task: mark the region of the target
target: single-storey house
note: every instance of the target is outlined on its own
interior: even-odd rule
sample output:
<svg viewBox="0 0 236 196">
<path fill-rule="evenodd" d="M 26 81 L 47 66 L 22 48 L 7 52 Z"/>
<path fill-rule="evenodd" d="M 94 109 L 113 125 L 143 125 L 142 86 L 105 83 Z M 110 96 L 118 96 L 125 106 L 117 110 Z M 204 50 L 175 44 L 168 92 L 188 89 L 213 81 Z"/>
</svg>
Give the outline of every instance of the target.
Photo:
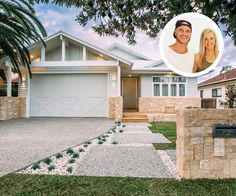
<svg viewBox="0 0 236 196">
<path fill-rule="evenodd" d="M 46 47 L 40 42 L 32 44 L 29 48 L 32 61 L 31 68 L 33 78 L 29 78 L 28 72 L 22 68 L 23 76 L 21 81 L 19 81 L 19 97 L 26 97 L 25 109 L 26 117 L 104 117 L 117 119 L 121 119 L 123 115 L 123 111 L 134 111 L 149 114 L 162 114 L 175 113 L 176 110 L 188 106 L 196 106 L 200 107 L 200 99 L 198 95 L 197 84 L 197 78 L 183 77 L 174 73 L 161 61 L 155 61 L 137 52 L 131 50 L 119 44 L 114 44 L 104 49 L 61 31 L 45 38 Z M 10 70 L 10 62 L 6 61 L 6 64 Z"/>
<path fill-rule="evenodd" d="M 226 99 L 225 94 L 227 85 L 231 84 L 235 84 L 236 86 L 236 68 L 232 69 L 232 70 L 222 74 L 220 74 L 205 81 L 198 84 L 198 88 L 200 92 L 200 97 L 203 98 L 216 98 L 217 100 L 217 108 L 221 108 L 224 107 L 222 103 L 226 101 Z"/>
</svg>

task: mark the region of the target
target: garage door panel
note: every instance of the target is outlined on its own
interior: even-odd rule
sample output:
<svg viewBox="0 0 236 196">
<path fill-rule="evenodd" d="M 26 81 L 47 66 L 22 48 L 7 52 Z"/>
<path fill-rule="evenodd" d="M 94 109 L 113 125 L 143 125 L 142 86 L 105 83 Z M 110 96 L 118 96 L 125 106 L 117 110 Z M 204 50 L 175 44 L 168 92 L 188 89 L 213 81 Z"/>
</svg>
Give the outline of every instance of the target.
<svg viewBox="0 0 236 196">
<path fill-rule="evenodd" d="M 31 81 L 31 116 L 40 116 L 81 117 L 107 117 L 108 107 L 107 82 L 107 74 L 70 74 L 66 75 L 34 75 Z"/>
</svg>

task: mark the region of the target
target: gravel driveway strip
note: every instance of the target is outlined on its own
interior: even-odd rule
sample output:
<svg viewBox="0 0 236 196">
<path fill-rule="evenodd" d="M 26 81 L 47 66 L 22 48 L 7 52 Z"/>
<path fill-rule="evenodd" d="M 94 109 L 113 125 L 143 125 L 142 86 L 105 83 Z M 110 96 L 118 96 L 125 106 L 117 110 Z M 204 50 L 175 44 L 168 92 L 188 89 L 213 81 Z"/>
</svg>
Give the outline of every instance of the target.
<svg viewBox="0 0 236 196">
<path fill-rule="evenodd" d="M 100 135 L 109 129 L 112 125 L 114 121 L 106 118 L 28 118 L 26 119 L 16 119 L 5 121 L 0 121 L 0 176 L 4 175 L 11 172 L 19 169 L 39 160 L 63 150 L 67 148 L 81 143 Z"/>
</svg>

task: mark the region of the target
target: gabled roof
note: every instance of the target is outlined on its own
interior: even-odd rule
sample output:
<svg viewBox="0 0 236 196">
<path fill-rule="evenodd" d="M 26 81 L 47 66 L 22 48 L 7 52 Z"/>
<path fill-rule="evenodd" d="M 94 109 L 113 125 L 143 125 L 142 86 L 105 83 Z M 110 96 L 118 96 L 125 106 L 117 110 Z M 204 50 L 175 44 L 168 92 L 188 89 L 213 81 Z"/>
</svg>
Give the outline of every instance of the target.
<svg viewBox="0 0 236 196">
<path fill-rule="evenodd" d="M 44 41 L 46 42 L 55 38 L 59 36 L 63 36 L 68 38 L 80 44 L 97 51 L 106 55 L 117 60 L 129 65 L 133 65 L 131 64 L 133 63 L 128 60 L 122 58 L 118 56 L 113 54 L 110 52 L 92 44 L 78 38 L 68 34 L 62 31 L 59 31 L 45 38 Z M 29 46 L 28 47 L 29 51 L 30 50 L 40 45 L 42 45 L 42 42 L 39 41 Z"/>
<path fill-rule="evenodd" d="M 153 61 L 137 60 L 133 60 L 135 61 L 131 61 L 133 62 L 132 71 L 148 71 L 165 72 L 173 72 L 173 71 L 169 69 L 163 61 L 164 60 L 157 61 Z"/>
<path fill-rule="evenodd" d="M 152 61 L 154 60 L 142 54 L 128 48 L 120 44 L 116 43 L 115 43 L 113 44 L 112 44 L 105 49 L 109 51 L 110 51 L 117 48 L 118 49 L 125 52 L 130 54 L 136 57 L 138 57 L 143 60 L 147 60 Z"/>
<path fill-rule="evenodd" d="M 222 74 L 218 75 L 203 82 L 198 85 L 199 86 L 204 86 L 213 84 L 220 83 L 233 80 L 236 80 L 236 68 L 232 70 Z"/>
</svg>

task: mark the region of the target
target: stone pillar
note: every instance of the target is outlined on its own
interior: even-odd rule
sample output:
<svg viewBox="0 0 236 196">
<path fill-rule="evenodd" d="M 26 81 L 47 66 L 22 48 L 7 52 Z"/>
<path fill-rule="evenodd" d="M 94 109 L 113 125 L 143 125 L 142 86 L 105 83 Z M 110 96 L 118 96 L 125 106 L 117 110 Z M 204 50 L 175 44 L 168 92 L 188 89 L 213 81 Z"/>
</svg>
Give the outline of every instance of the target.
<svg viewBox="0 0 236 196">
<path fill-rule="evenodd" d="M 121 96 L 117 97 L 109 97 L 109 118 L 115 119 L 116 120 L 120 120 L 122 119 L 123 111 L 123 97 Z"/>
<path fill-rule="evenodd" d="M 206 178 L 236 178 L 236 138 L 213 138 L 212 134 L 213 132 L 212 124 L 229 124 L 236 123 L 236 109 L 185 109 L 177 112 L 177 169 L 180 174 L 183 178 L 189 179 Z"/>
</svg>

